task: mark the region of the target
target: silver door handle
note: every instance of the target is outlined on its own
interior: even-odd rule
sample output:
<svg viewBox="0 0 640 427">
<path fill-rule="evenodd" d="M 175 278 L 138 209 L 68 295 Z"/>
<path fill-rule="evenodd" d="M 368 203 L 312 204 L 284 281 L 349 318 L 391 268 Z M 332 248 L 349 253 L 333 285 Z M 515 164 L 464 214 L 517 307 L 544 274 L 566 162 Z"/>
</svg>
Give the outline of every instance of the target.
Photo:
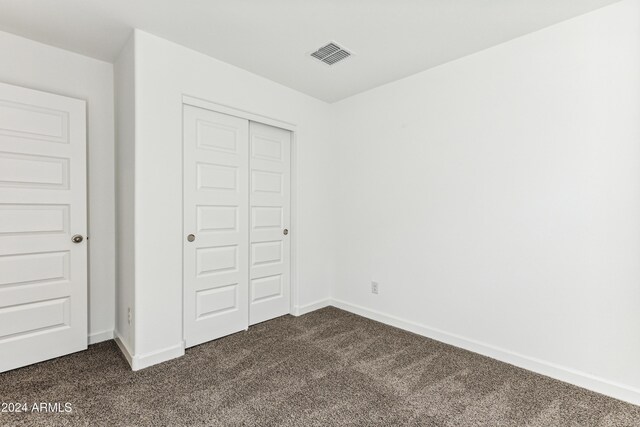
<svg viewBox="0 0 640 427">
<path fill-rule="evenodd" d="M 288 235 L 289 232 L 288 229 L 284 229 L 283 232 L 284 235 Z"/>
<path fill-rule="evenodd" d="M 77 234 L 73 236 L 72 237 L 72 242 L 77 244 L 82 242 L 84 238 L 83 237 L 82 235 Z"/>
<path fill-rule="evenodd" d="M 195 236 L 194 234 L 190 234 L 187 236 L 187 240 L 190 242 L 193 242 L 195 240 Z"/>
</svg>

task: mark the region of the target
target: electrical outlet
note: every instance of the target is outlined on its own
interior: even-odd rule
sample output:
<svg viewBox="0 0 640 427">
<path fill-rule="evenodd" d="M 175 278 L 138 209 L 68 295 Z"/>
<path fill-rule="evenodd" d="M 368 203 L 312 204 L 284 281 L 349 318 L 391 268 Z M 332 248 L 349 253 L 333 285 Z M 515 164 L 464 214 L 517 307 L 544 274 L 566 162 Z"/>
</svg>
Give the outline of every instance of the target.
<svg viewBox="0 0 640 427">
<path fill-rule="evenodd" d="M 373 281 L 371 283 L 371 293 L 374 294 L 378 294 L 379 289 L 379 285 L 377 282 Z"/>
<path fill-rule="evenodd" d="M 132 314 L 130 306 L 128 309 L 128 324 L 130 325 L 132 321 Z"/>
</svg>

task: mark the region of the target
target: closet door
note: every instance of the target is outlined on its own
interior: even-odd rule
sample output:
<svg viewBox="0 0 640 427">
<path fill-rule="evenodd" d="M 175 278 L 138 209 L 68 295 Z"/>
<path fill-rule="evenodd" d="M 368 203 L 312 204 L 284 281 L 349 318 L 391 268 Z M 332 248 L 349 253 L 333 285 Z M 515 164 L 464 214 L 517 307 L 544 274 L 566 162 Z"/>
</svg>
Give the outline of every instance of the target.
<svg viewBox="0 0 640 427">
<path fill-rule="evenodd" d="M 290 239 L 289 235 L 290 209 L 290 156 L 291 132 L 259 123 L 250 122 L 250 208 L 251 212 L 250 239 L 250 297 L 249 301 L 250 325 L 290 313 Z"/>
<path fill-rule="evenodd" d="M 248 300 L 249 184 L 248 121 L 238 118 L 195 107 L 184 105 L 184 287 L 184 334 L 187 347 L 192 346 L 248 328 Z"/>
</svg>

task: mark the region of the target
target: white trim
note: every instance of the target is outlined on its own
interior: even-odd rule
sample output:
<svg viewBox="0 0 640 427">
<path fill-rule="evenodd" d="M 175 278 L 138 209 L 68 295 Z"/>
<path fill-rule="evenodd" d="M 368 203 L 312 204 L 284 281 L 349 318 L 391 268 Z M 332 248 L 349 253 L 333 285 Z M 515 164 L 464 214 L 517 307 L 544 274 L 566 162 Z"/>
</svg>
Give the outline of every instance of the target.
<svg viewBox="0 0 640 427">
<path fill-rule="evenodd" d="M 133 355 L 123 339 L 122 339 L 116 331 L 114 340 L 133 371 L 136 371 L 142 369 L 176 358 L 183 356 L 185 353 L 185 342 L 183 341 L 179 344 L 146 354 L 138 355 Z"/>
<path fill-rule="evenodd" d="M 90 345 L 109 340 L 114 339 L 114 331 L 112 330 L 107 330 L 103 331 L 92 333 L 88 335 L 88 344 Z"/>
<path fill-rule="evenodd" d="M 331 305 L 349 312 L 427 337 L 448 344 L 461 348 L 553 378 L 640 406 L 640 389 L 623 384 L 607 380 L 587 373 L 546 361 L 520 354 L 504 349 L 453 334 L 431 327 L 339 300 L 333 299 Z"/>
<path fill-rule="evenodd" d="M 133 364 L 133 356 L 131 352 L 125 342 L 116 331 L 115 334 L 114 340 L 119 348 L 121 352 L 131 367 Z"/>
<path fill-rule="evenodd" d="M 332 300 L 328 298 L 326 299 L 320 300 L 313 303 L 302 306 L 295 306 L 291 314 L 295 316 L 300 316 L 311 312 L 319 309 L 327 307 L 331 305 Z"/>
<path fill-rule="evenodd" d="M 176 358 L 183 356 L 185 353 L 185 342 L 183 341 L 178 344 L 156 351 L 144 354 L 133 356 L 131 365 L 133 372 L 142 369 Z"/>
<path fill-rule="evenodd" d="M 188 95 L 183 95 L 182 100 L 183 104 L 189 105 L 233 116 L 268 125 L 295 132 L 297 127 L 295 124 L 259 114 L 239 109 L 226 105 L 217 103 Z"/>
<path fill-rule="evenodd" d="M 291 314 L 295 314 L 298 301 L 299 291 L 298 293 L 299 273 L 298 259 L 302 259 L 301 252 L 301 230 L 299 218 L 299 207 L 300 196 L 298 182 L 298 151 L 297 132 L 291 130 L 290 159 L 290 230 L 290 260 L 289 271 L 290 275 L 289 286 L 289 310 Z"/>
</svg>

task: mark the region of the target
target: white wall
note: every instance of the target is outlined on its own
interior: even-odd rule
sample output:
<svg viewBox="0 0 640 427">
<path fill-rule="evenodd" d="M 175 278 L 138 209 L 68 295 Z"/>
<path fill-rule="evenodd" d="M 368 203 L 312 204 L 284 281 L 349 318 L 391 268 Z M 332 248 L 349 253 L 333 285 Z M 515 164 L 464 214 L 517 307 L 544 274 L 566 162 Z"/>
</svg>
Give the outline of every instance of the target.
<svg viewBox="0 0 640 427">
<path fill-rule="evenodd" d="M 90 343 L 111 338 L 114 326 L 114 276 L 115 272 L 114 247 L 114 119 L 113 96 L 113 68 L 111 64 L 42 44 L 4 32 L 0 32 L 0 51 L 2 55 L 2 65 L 0 69 L 0 81 L 16 85 L 86 100 L 88 124 L 88 175 L 89 273 L 89 325 Z"/>
<path fill-rule="evenodd" d="M 116 201 L 116 278 L 115 336 L 120 345 L 124 346 L 124 350 L 129 357 L 135 353 L 134 330 L 134 320 L 133 311 L 130 322 L 129 311 L 135 308 L 135 196 L 135 56 L 134 37 L 132 35 L 120 53 L 114 65 L 116 114 L 115 119 L 116 136 L 115 159 L 117 172 L 115 181 Z"/>
<path fill-rule="evenodd" d="M 297 277 L 299 293 L 294 297 L 295 304 L 301 307 L 329 298 L 329 285 L 333 280 L 334 264 L 333 249 L 332 192 L 335 187 L 334 176 L 330 171 L 335 162 L 333 140 L 327 130 L 330 116 L 329 105 L 258 76 L 144 32 L 135 31 L 136 78 L 135 217 L 135 277 L 135 358 L 139 368 L 182 353 L 182 250 L 184 237 L 182 227 L 182 99 L 185 94 L 297 125 L 296 140 L 297 185 L 294 190 L 297 201 L 297 229 L 292 226 L 292 237 L 296 232 L 298 263 Z"/>
<path fill-rule="evenodd" d="M 337 280 L 331 293 L 341 306 L 611 394 L 640 402 L 640 9 L 638 0 L 628 0 L 334 104 L 339 127 L 339 184 L 332 205 L 337 211 Z M 370 280 L 380 281 L 379 295 L 370 294 Z"/>
</svg>

